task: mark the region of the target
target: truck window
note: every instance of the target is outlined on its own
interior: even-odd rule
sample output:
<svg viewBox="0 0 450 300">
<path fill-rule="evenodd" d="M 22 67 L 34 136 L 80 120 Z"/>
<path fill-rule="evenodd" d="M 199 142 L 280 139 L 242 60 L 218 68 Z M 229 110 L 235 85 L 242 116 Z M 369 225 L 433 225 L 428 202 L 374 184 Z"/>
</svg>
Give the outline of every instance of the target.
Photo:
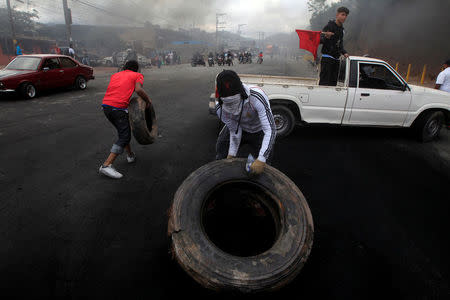
<svg viewBox="0 0 450 300">
<path fill-rule="evenodd" d="M 342 87 L 344 87 L 345 86 L 346 72 L 347 65 L 346 60 L 342 60 L 341 58 L 340 63 L 338 77 L 338 79 L 337 86 Z"/>
<path fill-rule="evenodd" d="M 383 65 L 379 64 L 359 63 L 359 69 L 360 73 L 359 76 L 359 87 L 362 88 L 375 89 L 398 90 L 403 90 L 403 83 L 394 75 L 390 69 Z"/>
</svg>

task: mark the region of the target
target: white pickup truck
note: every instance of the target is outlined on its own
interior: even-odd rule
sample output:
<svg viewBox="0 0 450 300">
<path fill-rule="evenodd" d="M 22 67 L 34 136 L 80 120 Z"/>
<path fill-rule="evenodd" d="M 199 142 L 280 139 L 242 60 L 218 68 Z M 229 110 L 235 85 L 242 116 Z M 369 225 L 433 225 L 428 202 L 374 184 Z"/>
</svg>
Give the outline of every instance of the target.
<svg viewBox="0 0 450 300">
<path fill-rule="evenodd" d="M 442 127 L 450 125 L 450 93 L 423 87 L 408 84 L 389 64 L 381 60 L 372 58 L 352 56 L 346 59 L 341 60 L 337 86 L 318 86 L 318 79 L 294 77 L 254 75 L 240 75 L 242 82 L 252 86 L 259 86 L 269 97 L 276 124 L 278 136 L 286 136 L 290 134 L 296 124 L 337 124 L 347 126 L 409 127 L 414 128 L 417 132 L 419 139 L 424 142 L 430 141 L 437 137 Z M 215 114 L 215 108 L 217 101 L 213 93 L 210 98 L 209 109 L 211 114 Z"/>
</svg>

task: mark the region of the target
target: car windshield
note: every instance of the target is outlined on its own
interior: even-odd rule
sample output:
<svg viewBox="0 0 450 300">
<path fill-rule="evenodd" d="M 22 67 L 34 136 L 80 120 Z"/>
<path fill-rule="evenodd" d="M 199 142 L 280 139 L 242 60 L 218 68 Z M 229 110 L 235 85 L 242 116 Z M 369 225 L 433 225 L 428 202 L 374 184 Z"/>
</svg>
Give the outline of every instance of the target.
<svg viewBox="0 0 450 300">
<path fill-rule="evenodd" d="M 6 69 L 23 70 L 37 70 L 41 60 L 41 58 L 35 57 L 27 57 L 21 56 L 16 58 L 13 61 L 7 65 Z"/>
</svg>

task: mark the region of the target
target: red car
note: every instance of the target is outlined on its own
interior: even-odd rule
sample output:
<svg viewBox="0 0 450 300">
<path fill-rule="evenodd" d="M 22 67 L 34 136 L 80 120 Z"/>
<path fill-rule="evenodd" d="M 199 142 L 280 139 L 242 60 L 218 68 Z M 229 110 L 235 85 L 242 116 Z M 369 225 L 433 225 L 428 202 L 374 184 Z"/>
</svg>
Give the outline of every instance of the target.
<svg viewBox="0 0 450 300">
<path fill-rule="evenodd" d="M 18 92 L 24 97 L 30 99 L 35 97 L 38 91 L 62 87 L 74 86 L 81 90 L 86 89 L 88 81 L 94 79 L 93 68 L 81 64 L 70 57 L 62 55 L 46 54 L 40 54 L 38 55 L 24 55 L 18 56 L 13 60 L 2 70 L 0 70 L 0 92 L 10 92 L 14 91 Z"/>
</svg>

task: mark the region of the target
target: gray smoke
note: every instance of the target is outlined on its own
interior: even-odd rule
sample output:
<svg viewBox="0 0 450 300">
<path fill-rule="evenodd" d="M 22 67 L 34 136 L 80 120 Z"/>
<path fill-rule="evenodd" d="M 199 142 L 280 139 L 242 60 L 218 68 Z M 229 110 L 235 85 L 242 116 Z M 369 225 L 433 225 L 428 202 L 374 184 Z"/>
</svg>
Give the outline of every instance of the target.
<svg viewBox="0 0 450 300">
<path fill-rule="evenodd" d="M 336 8 L 343 5 L 348 7 L 351 11 L 346 23 L 346 48 L 354 54 L 369 54 L 387 59 L 392 62 L 399 61 L 405 64 L 412 63 L 419 70 L 419 66 L 426 63 L 437 68 L 446 59 L 450 59 L 450 29 L 448 15 L 450 4 L 449 0 L 362 0 L 345 0 L 330 6 L 321 6 L 312 13 L 311 26 L 313 30 L 321 30 L 328 20 L 335 17 Z M 311 0 L 312 4 L 321 2 L 321 0 Z"/>
<path fill-rule="evenodd" d="M 118 16 L 116 18 L 102 13 L 92 14 L 92 18 L 96 18 L 93 23 L 110 23 L 116 19 L 116 22 L 124 24 L 129 23 L 133 23 L 133 19 L 138 23 L 149 22 L 153 24 L 158 24 L 170 28 L 188 28 L 194 26 L 200 26 L 204 24 L 206 16 L 210 15 L 214 10 L 214 1 L 202 0 L 189 0 L 191 1 L 175 0 L 168 1 L 160 0 L 135 0 L 131 1 L 105 1 L 102 6 L 113 13 Z M 96 1 L 100 5 L 102 1 Z"/>
</svg>

